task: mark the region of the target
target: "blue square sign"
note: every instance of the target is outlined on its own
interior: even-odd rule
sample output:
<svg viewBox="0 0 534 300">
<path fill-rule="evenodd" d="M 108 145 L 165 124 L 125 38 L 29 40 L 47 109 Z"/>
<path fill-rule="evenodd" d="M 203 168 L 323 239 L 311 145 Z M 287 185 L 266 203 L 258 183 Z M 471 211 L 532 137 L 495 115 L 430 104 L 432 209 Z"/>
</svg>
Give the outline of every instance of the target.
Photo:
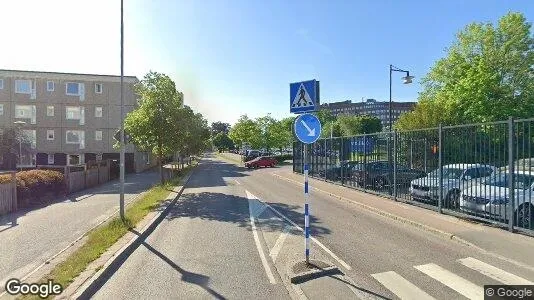
<svg viewBox="0 0 534 300">
<path fill-rule="evenodd" d="M 290 113 L 302 113 L 314 111 L 319 108 L 319 81 L 313 80 L 309 80 L 290 84 Z"/>
</svg>

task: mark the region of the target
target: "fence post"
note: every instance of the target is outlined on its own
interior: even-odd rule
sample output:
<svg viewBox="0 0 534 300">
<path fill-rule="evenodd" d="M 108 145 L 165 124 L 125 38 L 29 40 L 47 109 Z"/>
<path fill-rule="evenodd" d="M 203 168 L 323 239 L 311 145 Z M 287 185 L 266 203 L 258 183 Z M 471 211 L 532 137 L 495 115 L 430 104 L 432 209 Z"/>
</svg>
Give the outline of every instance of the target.
<svg viewBox="0 0 534 300">
<path fill-rule="evenodd" d="M 342 187 L 344 184 L 344 170 L 343 163 L 345 154 L 344 152 L 343 137 L 341 137 L 340 140 L 340 165 L 341 183 Z"/>
<path fill-rule="evenodd" d="M 364 135 L 363 140 L 364 145 L 364 149 L 363 154 L 364 154 L 363 159 L 363 167 L 361 171 L 363 172 L 363 188 L 364 190 L 367 189 L 367 183 L 366 185 L 367 179 L 367 147 L 367 135 Z"/>
<path fill-rule="evenodd" d="M 509 175 L 508 180 L 509 200 L 507 204 L 508 212 L 508 227 L 509 231 L 513 232 L 514 226 L 514 206 L 515 202 L 514 183 L 514 153 L 513 155 L 514 147 L 514 122 L 511 116 L 508 121 L 508 163 Z"/>
<path fill-rule="evenodd" d="M 439 182 L 439 188 L 438 205 L 438 209 L 439 213 L 442 213 L 443 195 L 443 182 L 442 153 L 442 125 L 440 122 L 438 129 L 438 156 Z"/>
<path fill-rule="evenodd" d="M 18 209 L 17 189 L 16 177 L 16 173 L 15 171 L 11 173 L 12 187 L 12 212 L 16 212 Z"/>
<path fill-rule="evenodd" d="M 327 175 L 327 166 L 328 168 L 327 161 L 327 138 L 325 138 L 324 141 L 324 181 L 326 181 Z"/>
<path fill-rule="evenodd" d="M 395 201 L 397 201 L 397 132 L 395 129 L 393 132 L 393 180 L 393 196 Z"/>
</svg>

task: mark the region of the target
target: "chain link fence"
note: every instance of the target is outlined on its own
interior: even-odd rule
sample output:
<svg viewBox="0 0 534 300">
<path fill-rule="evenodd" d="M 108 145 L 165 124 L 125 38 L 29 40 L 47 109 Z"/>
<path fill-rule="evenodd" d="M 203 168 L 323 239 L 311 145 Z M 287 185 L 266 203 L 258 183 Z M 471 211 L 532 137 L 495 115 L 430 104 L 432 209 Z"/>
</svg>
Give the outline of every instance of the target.
<svg viewBox="0 0 534 300">
<path fill-rule="evenodd" d="M 447 126 L 408 131 L 385 132 L 345 137 L 321 139 L 307 147 L 307 157 L 311 177 L 372 193 L 386 196 L 398 201 L 408 202 L 445 213 L 472 218 L 493 223 L 534 234 L 534 129 L 534 119 L 511 120 L 488 123 Z M 304 145 L 296 141 L 293 146 L 293 172 L 302 173 L 304 162 Z"/>
</svg>

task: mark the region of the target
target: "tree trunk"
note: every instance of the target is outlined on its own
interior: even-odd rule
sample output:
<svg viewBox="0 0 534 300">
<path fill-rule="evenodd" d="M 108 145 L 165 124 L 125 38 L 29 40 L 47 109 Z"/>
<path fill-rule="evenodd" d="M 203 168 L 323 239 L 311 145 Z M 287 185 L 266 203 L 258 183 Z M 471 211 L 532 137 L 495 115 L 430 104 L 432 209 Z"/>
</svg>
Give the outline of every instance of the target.
<svg viewBox="0 0 534 300">
<path fill-rule="evenodd" d="M 163 184 L 164 184 L 165 180 L 164 181 L 163 166 L 163 158 L 161 142 L 160 142 L 158 146 L 158 157 L 159 163 L 160 179 L 160 183 Z"/>
</svg>

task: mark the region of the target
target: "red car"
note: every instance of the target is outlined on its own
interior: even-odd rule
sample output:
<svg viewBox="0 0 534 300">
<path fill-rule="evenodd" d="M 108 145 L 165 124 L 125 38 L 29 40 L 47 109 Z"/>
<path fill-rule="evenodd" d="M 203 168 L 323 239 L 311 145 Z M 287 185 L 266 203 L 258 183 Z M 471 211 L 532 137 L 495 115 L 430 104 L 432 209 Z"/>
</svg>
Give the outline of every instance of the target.
<svg viewBox="0 0 534 300">
<path fill-rule="evenodd" d="M 273 167 L 275 166 L 277 162 L 274 158 L 268 157 L 258 157 L 254 159 L 246 162 L 244 166 L 250 169 L 250 168 L 269 167 Z"/>
</svg>

